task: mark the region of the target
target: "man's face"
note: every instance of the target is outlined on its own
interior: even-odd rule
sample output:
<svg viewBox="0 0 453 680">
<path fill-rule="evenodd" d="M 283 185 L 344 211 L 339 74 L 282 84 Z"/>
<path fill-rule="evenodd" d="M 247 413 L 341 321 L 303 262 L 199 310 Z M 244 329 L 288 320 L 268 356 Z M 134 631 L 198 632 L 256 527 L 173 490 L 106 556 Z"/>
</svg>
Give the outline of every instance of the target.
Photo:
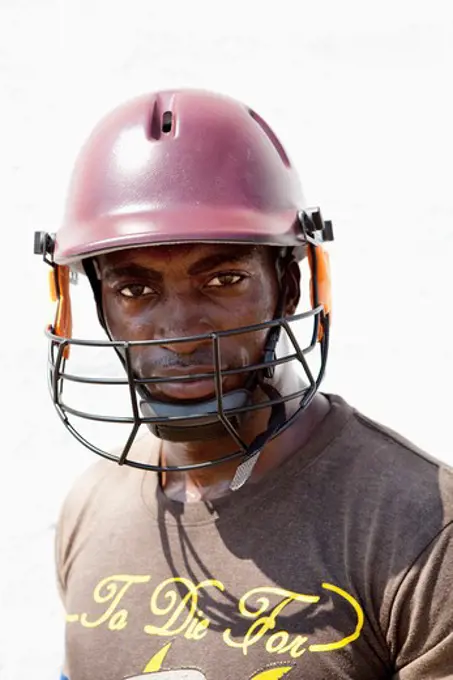
<svg viewBox="0 0 453 680">
<path fill-rule="evenodd" d="M 141 378 L 162 377 L 212 372 L 215 364 L 211 339 L 172 343 L 170 339 L 231 329 L 263 322 L 273 318 L 277 306 L 278 289 L 271 248 L 218 244 L 193 244 L 149 247 L 119 251 L 101 256 L 98 261 L 101 276 L 103 309 L 108 328 L 113 339 L 132 341 L 163 340 L 161 345 L 133 347 L 132 356 L 134 372 Z M 233 369 L 260 362 L 268 329 L 256 332 L 237 335 L 220 339 L 222 370 Z M 195 381 L 154 384 L 147 387 L 152 396 L 163 401 L 208 399 L 216 394 L 213 378 Z M 248 374 L 225 376 L 222 386 L 225 392 L 243 386 Z"/>
</svg>

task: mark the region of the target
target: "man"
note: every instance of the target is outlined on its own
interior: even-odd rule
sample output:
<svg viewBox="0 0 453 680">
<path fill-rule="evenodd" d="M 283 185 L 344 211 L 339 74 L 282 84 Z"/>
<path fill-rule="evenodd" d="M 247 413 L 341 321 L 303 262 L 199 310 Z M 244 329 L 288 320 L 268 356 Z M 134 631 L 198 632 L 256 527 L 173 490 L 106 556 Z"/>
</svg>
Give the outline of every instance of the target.
<svg viewBox="0 0 453 680">
<path fill-rule="evenodd" d="M 148 677 L 226 680 L 289 678 L 376 680 L 381 679 L 428 680 L 453 678 L 453 472 L 393 432 L 363 416 L 337 396 L 319 392 L 327 358 L 331 309 L 328 259 L 322 243 L 334 239 L 331 224 L 306 207 L 295 170 L 277 137 L 261 117 L 243 104 L 214 93 L 184 90 L 151 94 L 120 106 L 99 123 L 81 152 L 74 171 L 63 225 L 55 236 L 38 232 L 34 247 L 52 267 L 57 319 L 49 329 L 51 393 L 61 419 L 79 441 L 108 460 L 100 460 L 77 481 L 64 504 L 57 532 L 57 571 L 67 620 L 65 677 L 75 680 L 107 680 Z M 81 348 L 112 353 L 124 368 L 122 382 L 129 391 L 130 409 L 121 418 L 105 415 L 102 401 L 94 412 L 71 406 L 64 390 L 76 380 L 88 391 L 109 378 L 75 376 L 71 369 L 72 353 Z M 71 338 L 70 270 L 87 275 L 107 342 Z M 82 436 L 76 424 L 80 419 L 129 427 L 126 442 L 113 453 Z M 300 296 L 310 286 L 312 308 L 296 314 Z M 294 329 L 297 323 L 309 328 L 308 343 L 299 344 Z M 311 283 L 299 277 L 302 260 L 311 272 Z"/>
</svg>

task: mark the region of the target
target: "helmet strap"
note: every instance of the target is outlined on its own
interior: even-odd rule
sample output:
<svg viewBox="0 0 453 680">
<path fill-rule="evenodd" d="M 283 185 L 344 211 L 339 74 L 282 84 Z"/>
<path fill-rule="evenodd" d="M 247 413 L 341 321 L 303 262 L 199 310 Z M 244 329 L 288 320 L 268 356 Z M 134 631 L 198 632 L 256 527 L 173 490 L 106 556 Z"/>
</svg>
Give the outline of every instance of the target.
<svg viewBox="0 0 453 680">
<path fill-rule="evenodd" d="M 98 274 L 97 265 L 93 258 L 89 258 L 82 260 L 83 268 L 91 286 L 95 301 L 99 323 L 100 323 L 102 328 L 106 331 L 111 340 L 108 330 L 103 311 L 102 300 L 102 293 L 101 282 Z"/>
<path fill-rule="evenodd" d="M 286 286 L 284 280 L 287 266 L 293 258 L 293 248 L 286 248 L 280 250 L 275 262 L 275 267 L 279 290 L 279 295 L 274 315 L 274 319 L 280 319 L 284 314 L 287 292 Z M 280 338 L 281 326 L 278 325 L 271 328 L 268 335 L 264 349 L 263 358 L 263 363 L 270 363 L 276 360 L 276 347 Z M 262 370 L 262 377 L 269 379 L 273 378 L 275 371 L 275 366 L 268 366 Z"/>
<path fill-rule="evenodd" d="M 249 479 L 264 447 L 267 442 L 282 426 L 286 420 L 285 402 L 281 401 L 273 405 L 266 430 L 259 434 L 251 444 L 247 455 L 237 468 L 233 479 L 229 488 L 234 491 L 242 487 Z M 293 258 L 293 249 L 286 249 L 281 251 L 277 257 L 275 265 L 279 287 L 279 296 L 274 316 L 276 320 L 284 315 L 287 291 L 284 279 L 286 267 Z M 262 390 L 270 400 L 281 400 L 281 394 L 274 386 L 266 381 L 273 378 L 275 371 L 275 366 L 268 366 L 257 373 L 257 383 Z M 276 349 L 281 331 L 281 325 L 270 328 L 264 350 L 263 362 L 273 362 L 276 358 Z"/>
<path fill-rule="evenodd" d="M 242 487 L 249 479 L 264 447 L 267 442 L 277 431 L 282 426 L 286 419 L 286 411 L 284 402 L 278 402 L 272 406 L 271 414 L 269 420 L 267 429 L 259 434 L 250 445 L 247 455 L 237 468 L 233 479 L 230 484 L 230 490 L 235 491 Z M 270 400 L 281 399 L 279 391 L 270 384 L 260 381 L 260 386 L 263 391 Z"/>
</svg>

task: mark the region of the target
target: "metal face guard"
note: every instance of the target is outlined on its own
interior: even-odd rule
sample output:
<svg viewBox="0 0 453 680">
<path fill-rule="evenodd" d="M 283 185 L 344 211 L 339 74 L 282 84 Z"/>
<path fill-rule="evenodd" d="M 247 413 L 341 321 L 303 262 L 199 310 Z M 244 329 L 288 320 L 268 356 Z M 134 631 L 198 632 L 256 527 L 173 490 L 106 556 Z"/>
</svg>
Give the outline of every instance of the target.
<svg viewBox="0 0 453 680">
<path fill-rule="evenodd" d="M 289 426 L 300 411 L 308 406 L 322 381 L 327 361 L 329 320 L 320 305 L 312 310 L 286 318 L 275 319 L 260 324 L 195 336 L 137 342 L 79 340 L 57 336 L 52 326 L 46 330 L 49 341 L 48 373 L 50 393 L 57 412 L 67 428 L 76 439 L 93 452 L 117 463 L 148 470 L 158 471 L 187 470 L 206 467 L 237 458 L 247 459 L 256 455 L 268 440 L 273 438 Z M 173 343 L 211 339 L 215 372 L 157 378 L 138 378 L 132 370 L 131 351 L 136 346 L 162 345 L 169 341 Z M 131 459 L 129 454 L 141 425 L 146 425 L 159 437 L 176 441 L 187 441 L 195 439 L 210 439 L 226 432 L 232 437 L 232 453 L 218 459 L 198 464 L 175 466 L 157 465 Z M 279 358 L 231 370 L 222 370 L 221 349 L 221 338 L 277 327 L 284 331 L 294 351 Z M 75 408 L 64 400 L 64 387 L 69 383 L 78 383 L 87 387 L 95 385 L 124 385 L 128 387 L 131 415 L 118 417 Z M 91 377 L 73 374 L 67 370 L 67 350 L 72 347 L 111 348 L 121 359 L 125 372 L 124 378 Z M 152 400 L 145 385 L 156 383 L 210 379 L 215 383 L 215 399 L 186 404 L 169 403 Z M 93 444 L 80 433 L 74 423 L 75 418 L 107 423 L 120 423 L 131 427 L 126 444 L 119 453 L 114 454 Z M 303 369 L 306 385 L 297 391 L 281 396 L 265 379 L 267 369 L 274 368 L 292 361 Z M 246 445 L 239 432 L 241 418 L 248 412 L 272 408 L 267 430 L 259 435 L 251 445 Z M 237 390 L 223 394 L 222 383 L 224 376 L 238 374 L 255 376 L 262 384 L 268 398 L 261 403 L 253 403 L 250 390 Z M 301 320 L 312 321 L 311 341 L 307 346 L 302 349 L 290 325 Z M 315 379 L 305 357 L 319 345 L 321 354 L 320 367 Z M 288 421 L 281 417 L 281 408 L 287 401 L 299 399 L 299 408 Z M 319 331 L 321 324 L 324 330 L 321 341 Z"/>
</svg>

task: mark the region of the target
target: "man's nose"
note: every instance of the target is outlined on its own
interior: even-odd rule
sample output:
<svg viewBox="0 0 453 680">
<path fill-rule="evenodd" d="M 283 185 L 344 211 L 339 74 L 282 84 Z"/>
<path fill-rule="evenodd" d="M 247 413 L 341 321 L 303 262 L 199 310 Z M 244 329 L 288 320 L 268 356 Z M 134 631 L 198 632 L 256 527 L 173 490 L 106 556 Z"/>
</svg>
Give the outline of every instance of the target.
<svg viewBox="0 0 453 680">
<path fill-rule="evenodd" d="M 179 297 L 172 299 L 171 304 L 168 305 L 164 311 L 163 317 L 156 331 L 155 338 L 166 340 L 161 346 L 179 355 L 189 355 L 194 353 L 203 346 L 212 345 L 212 340 L 209 334 L 214 331 L 214 327 L 212 323 L 202 312 L 200 305 L 183 298 Z M 178 342 L 172 342 L 172 339 L 187 338 L 189 339 Z M 207 335 L 207 337 L 201 338 L 192 338 L 199 335 Z"/>
</svg>

